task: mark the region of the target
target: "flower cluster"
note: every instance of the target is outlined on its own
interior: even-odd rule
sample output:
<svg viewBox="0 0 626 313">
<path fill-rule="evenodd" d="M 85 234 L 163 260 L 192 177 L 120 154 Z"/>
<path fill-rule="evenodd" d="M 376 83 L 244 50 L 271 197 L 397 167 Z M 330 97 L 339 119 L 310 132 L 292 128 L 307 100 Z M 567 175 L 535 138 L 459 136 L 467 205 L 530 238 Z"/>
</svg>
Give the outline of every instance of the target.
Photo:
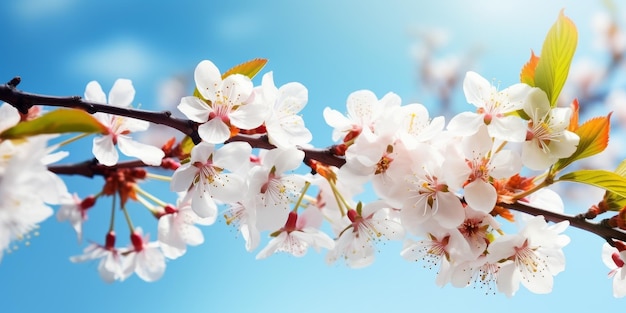
<svg viewBox="0 0 626 313">
<path fill-rule="evenodd" d="M 83 254 L 70 258 L 74 262 L 99 260 L 98 270 L 103 280 L 109 282 L 126 280 L 133 273 L 145 281 L 155 281 L 164 274 L 167 259 L 175 259 L 185 254 L 187 247 L 201 244 L 204 240 L 202 232 L 196 225 L 211 225 L 216 221 L 220 204 L 229 206 L 224 214 L 228 224 L 237 225 L 246 239 L 248 249 L 253 250 L 260 242 L 260 231 L 276 230 L 276 241 L 257 256 L 261 258 L 283 249 L 304 255 L 309 244 L 319 248 L 332 248 L 334 241 L 319 230 L 323 217 L 318 209 L 308 209 L 299 216 L 290 207 L 301 194 L 307 180 L 304 176 L 288 173 L 301 165 L 305 154 L 295 146 L 307 144 L 313 137 L 298 114 L 307 102 L 307 89 L 299 83 L 290 83 L 278 88 L 274 85 L 272 73 L 265 74 L 261 86 L 254 88 L 250 78 L 237 73 L 224 78 L 211 61 L 203 61 L 196 68 L 197 95 L 182 98 L 178 107 L 190 120 L 198 123 L 198 133 L 202 141 L 193 147 L 186 155 L 172 147 L 171 143 L 159 148 L 133 141 L 130 136 L 133 132 L 147 130 L 148 122 L 110 114 L 96 113 L 96 117 L 106 130 L 104 135 L 94 138 L 93 153 L 99 163 L 111 167 L 103 173 L 107 183 L 100 193 L 81 200 L 75 195 L 63 204 L 58 214 L 59 220 L 69 220 L 80 238 L 87 212 L 101 195 L 117 196 L 131 231 L 128 247 L 119 247 L 112 216 L 111 226 L 105 237 L 105 244 L 93 243 L 86 247 Z M 171 177 L 159 177 L 171 181 L 171 189 L 179 194 L 176 206 L 166 203 L 139 187 L 143 180 L 157 176 L 134 168 L 114 167 L 120 162 L 116 147 L 125 155 L 138 158 L 145 165 L 158 166 L 175 171 Z M 157 240 L 151 241 L 140 228 L 133 225 L 125 204 L 130 200 L 141 202 L 158 220 Z M 121 79 L 116 81 L 108 96 L 110 105 L 129 108 L 134 97 L 134 88 L 129 80 Z M 259 155 L 254 156 L 250 144 L 243 142 L 224 143 L 233 136 L 243 131 L 253 134 L 266 134 L 270 144 L 277 149 L 259 151 Z M 98 82 L 89 82 L 85 92 L 85 99 L 99 103 L 106 103 L 106 98 Z M 182 165 L 172 158 L 182 159 Z M 278 230 L 285 230 L 283 235 L 278 235 Z M 285 247 L 284 240 L 292 243 Z"/>
<path fill-rule="evenodd" d="M 389 240 L 402 241 L 401 257 L 437 270 L 436 284 L 463 287 L 474 285 L 513 296 L 521 285 L 535 293 L 550 293 L 554 276 L 564 270 L 567 220 L 549 225 L 543 216 L 513 215 L 505 204 L 521 203 L 562 214 L 564 207 L 560 195 L 546 188 L 551 182 L 558 162 L 575 154 L 581 138 L 573 131 L 577 126 L 577 112 L 570 107 L 555 107 L 542 89 L 521 82 L 500 90 L 479 74 L 468 71 L 462 83 L 467 102 L 476 108 L 445 120 L 443 116 L 431 117 L 424 104 L 406 103 L 393 92 L 380 97 L 366 89 L 348 95 L 345 113 L 327 107 L 323 112 L 324 121 L 332 128 L 333 147 L 321 152 L 308 146 L 313 137 L 299 114 L 308 101 L 307 88 L 295 82 L 276 87 L 271 71 L 263 76 L 260 86 L 254 86 L 250 75 L 229 72 L 224 76 L 212 62 L 205 59 L 195 68 L 195 94 L 181 98 L 178 108 L 193 124 L 198 138 L 193 146 L 168 142 L 160 148 L 134 141 L 130 134 L 148 129 L 147 121 L 105 113 L 94 114 L 103 131 L 93 140 L 94 167 L 106 182 L 99 192 L 83 199 L 68 193 L 61 180 L 46 167 L 66 154 L 51 152 L 58 147 L 45 147 L 50 136 L 39 135 L 25 139 L 0 141 L 0 251 L 8 248 L 12 240 L 19 239 L 52 214 L 51 204 L 60 204 L 56 218 L 69 221 L 81 240 L 84 220 L 100 197 L 110 196 L 117 200 L 131 232 L 126 248 L 117 243 L 114 206 L 103 244 L 90 243 L 81 255 L 71 257 L 71 262 L 99 261 L 98 272 L 105 282 L 123 281 L 133 274 L 146 281 L 156 281 L 164 274 L 167 259 L 174 260 L 205 240 L 199 226 L 213 225 L 222 215 L 226 224 L 237 227 L 249 252 L 259 249 L 255 257 L 262 260 L 280 251 L 301 258 L 312 248 L 319 252 L 325 251 L 328 265 L 341 259 L 351 268 L 369 267 L 375 260 L 378 241 Z M 127 205 L 132 200 L 143 204 L 157 220 L 155 241 L 133 224 Z M 129 80 L 116 81 L 108 97 L 108 105 L 130 109 L 135 90 Z M 604 255 L 606 264 L 612 267 L 616 296 L 624 296 L 623 249 L 616 252 L 606 248 Z M 175 204 L 166 203 L 139 186 L 149 177 L 169 181 L 171 190 L 179 195 Z M 0 109 L 0 131 L 27 118 L 5 103 Z M 86 100 L 106 104 L 107 98 L 97 82 L 88 83 L 85 93 Z M 146 172 L 146 166 L 174 171 L 171 177 Z M 140 161 L 122 165 L 117 149 L 127 156 Z M 502 221 L 517 221 L 517 231 L 501 226 Z M 260 248 L 265 234 L 270 237 L 264 248 Z M 302 164 L 308 167 L 306 172 L 298 171 Z"/>
<path fill-rule="evenodd" d="M 493 216 L 500 215 L 510 218 L 505 209 L 498 207 L 500 202 L 523 201 L 531 205 L 538 201 L 552 203 L 552 210 L 563 210 L 561 200 L 556 193 L 540 192 L 532 179 L 519 176 L 524 168 L 545 171 L 558 160 L 573 154 L 580 138 L 568 129 L 571 108 L 551 108 L 547 96 L 542 90 L 520 83 L 499 91 L 477 73 L 469 72 L 465 77 L 463 88 L 468 102 L 476 106 L 476 111 L 460 113 L 452 118 L 445 129 L 442 116 L 431 119 L 423 105 L 417 103 L 402 105 L 398 96 L 389 93 L 379 100 L 369 91 L 356 91 L 347 99 L 348 116 L 327 108 L 324 115 L 328 124 L 334 127 L 334 136 L 344 145 L 346 164 L 337 171 L 337 180 L 349 185 L 370 180 L 379 199 L 375 205 L 384 211 L 355 216 L 372 218 L 368 227 L 361 227 L 349 213 L 354 243 L 343 244 L 344 233 L 340 234 L 335 250 L 328 253 L 333 261 L 341 248 L 349 266 L 364 266 L 372 263 L 374 251 L 370 244 L 358 241 L 384 236 L 391 239 L 403 239 L 405 230 L 408 234 L 401 255 L 408 260 L 428 262 L 428 267 L 438 267 L 438 284 L 451 283 L 457 287 L 474 283 L 487 284 L 495 283 L 498 291 L 511 295 L 516 292 L 520 282 L 532 292 L 543 293 L 551 291 L 553 276 L 563 270 L 564 260 L 561 249 L 568 243 L 568 238 L 561 234 L 568 222 L 548 226 L 541 215 L 530 221 L 516 234 L 505 234 Z M 352 195 L 350 191 L 339 191 L 343 195 Z M 366 233 L 356 232 L 362 228 L 369 229 Z"/>
<path fill-rule="evenodd" d="M 468 102 L 476 107 L 476 111 L 460 113 L 446 125 L 443 117 L 431 118 L 425 107 L 418 103 L 404 104 L 398 95 L 390 93 L 379 99 L 372 91 L 364 90 L 354 92 L 347 98 L 347 114 L 328 108 L 324 110 L 324 119 L 333 129 L 334 155 L 346 161 L 342 167 L 307 157 L 304 151 L 312 136 L 298 113 L 307 102 L 307 89 L 297 82 L 275 87 L 272 73 L 264 74 L 261 86 L 255 87 L 248 76 L 234 73 L 224 77 L 211 61 L 202 61 L 195 70 L 196 94 L 182 99 L 178 107 L 189 119 L 198 123 L 199 142 L 181 160 L 171 178 L 171 190 L 179 193 L 178 206 L 162 204 L 157 208 L 148 203 L 138 186 L 119 194 L 146 204 L 159 220 L 157 241 L 150 242 L 139 229 L 133 229 L 129 248 L 116 248 L 114 231 L 108 233 L 104 245 L 93 244 L 72 261 L 100 259 L 99 273 L 106 281 L 123 280 L 133 272 L 146 281 L 157 280 L 165 271 L 165 258 L 174 259 L 184 254 L 188 245 L 197 245 L 203 242 L 202 232 L 195 226 L 215 224 L 222 207 L 225 222 L 236 227 L 245 240 L 247 251 L 259 248 L 263 232 L 272 238 L 256 256 L 260 260 L 280 251 L 302 257 L 311 246 L 317 251 L 326 250 L 329 265 L 342 258 L 349 267 L 364 267 L 374 263 L 377 242 L 383 239 L 405 241 L 400 255 L 407 260 L 425 262 L 438 269 L 437 283 L 462 287 L 472 284 L 494 285 L 501 292 L 512 296 L 521 284 L 533 292 L 544 293 L 551 291 L 553 277 L 565 268 L 562 249 L 569 241 L 563 233 L 567 222 L 549 226 L 541 215 L 528 220 L 517 233 L 504 233 L 495 217 L 512 219 L 512 215 L 498 203 L 519 201 L 546 204 L 556 211 L 564 209 L 559 196 L 538 186 L 535 179 L 520 176 L 523 168 L 545 171 L 558 160 L 576 151 L 579 137 L 568 129 L 572 112 L 570 108 L 552 108 L 543 90 L 520 83 L 499 91 L 477 73 L 469 72 L 464 81 L 464 90 Z M 125 124 L 115 122 L 105 123 L 111 129 L 105 150 L 110 151 L 117 141 L 121 150 L 131 141 L 119 141 L 131 131 L 142 128 L 118 127 Z M 130 84 L 119 80 L 109 97 L 128 106 L 129 96 L 123 97 L 113 91 Z M 136 186 L 141 177 L 127 174 L 122 182 L 110 186 Z M 149 150 L 135 145 L 136 156 L 148 164 Z M 248 141 L 266 138 L 268 146 L 254 150 Z M 370 201 L 360 201 L 356 198 L 369 187 L 375 194 Z M 312 174 L 296 171 L 304 163 L 310 167 Z M 83 201 L 74 201 L 79 212 L 85 212 Z M 88 95 L 100 90 L 89 84 Z M 326 220 L 332 233 L 322 229 Z M 105 139 L 97 139 L 94 144 L 101 144 Z"/>
</svg>

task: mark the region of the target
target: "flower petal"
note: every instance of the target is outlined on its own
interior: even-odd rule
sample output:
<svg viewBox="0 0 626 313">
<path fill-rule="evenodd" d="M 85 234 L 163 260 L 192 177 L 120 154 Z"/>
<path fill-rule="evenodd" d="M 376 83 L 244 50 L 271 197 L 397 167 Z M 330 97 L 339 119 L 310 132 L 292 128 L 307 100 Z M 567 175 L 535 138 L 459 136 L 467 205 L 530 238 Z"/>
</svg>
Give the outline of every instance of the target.
<svg viewBox="0 0 626 313">
<path fill-rule="evenodd" d="M 201 95 L 207 100 L 212 101 L 212 102 L 216 100 L 216 94 L 221 88 L 222 80 L 221 75 L 219 70 L 212 62 L 207 60 L 202 60 L 197 66 L 194 72 L 194 79 L 198 90 Z"/>
<path fill-rule="evenodd" d="M 274 151 L 275 157 L 272 163 L 275 166 L 278 173 L 283 173 L 288 171 L 297 169 L 301 164 L 305 156 L 304 152 L 298 149 L 292 147 L 287 149 L 274 149 L 269 151 L 268 154 Z"/>
<path fill-rule="evenodd" d="M 118 136 L 118 146 L 121 152 L 126 155 L 139 158 L 140 160 L 148 165 L 156 166 L 160 165 L 162 160 L 165 155 L 163 151 L 159 148 L 146 144 L 141 143 L 133 140 L 129 137 L 125 136 Z"/>
<path fill-rule="evenodd" d="M 195 179 L 198 174 L 198 169 L 189 163 L 184 164 L 180 167 L 173 173 L 172 178 L 170 185 L 171 190 L 177 192 L 183 192 L 188 190 L 191 186 Z"/>
<path fill-rule="evenodd" d="M 266 117 L 267 113 L 267 108 L 263 105 L 259 103 L 251 103 L 247 104 L 240 105 L 236 110 L 230 112 L 228 116 L 229 116 L 231 124 L 239 128 L 244 129 L 253 129 L 258 127 L 262 125 Z"/>
<path fill-rule="evenodd" d="M 225 174 L 215 175 L 213 178 L 213 182 L 209 183 L 210 192 L 211 196 L 218 200 L 225 202 L 235 202 L 240 200 L 242 196 L 245 192 L 247 188 L 244 179 L 237 175 L 230 173 Z M 209 216 L 204 216 L 197 214 L 201 217 L 207 217 Z"/>
<path fill-rule="evenodd" d="M 519 281 L 520 279 L 517 273 L 518 270 L 515 265 L 512 261 L 508 261 L 501 266 L 498 272 L 498 278 L 496 282 L 497 287 L 498 291 L 502 292 L 508 297 L 512 297 L 516 293 L 519 288 Z"/>
<path fill-rule="evenodd" d="M 198 162 L 202 164 L 204 164 L 208 161 L 211 156 L 211 155 L 215 153 L 215 146 L 212 144 L 205 142 L 200 142 L 200 143 L 193 147 L 191 151 L 191 162 L 192 164 Z"/>
<path fill-rule="evenodd" d="M 456 135 L 466 136 L 470 136 L 476 133 L 479 129 L 482 124 L 484 126 L 483 115 L 472 112 L 463 112 L 456 115 L 450 120 L 448 124 L 447 129 Z"/>
<path fill-rule="evenodd" d="M 456 228 L 464 221 L 465 217 L 465 212 L 463 206 L 460 201 L 458 197 L 454 194 L 450 192 L 437 192 L 436 197 L 437 212 L 434 216 L 441 226 L 445 228 Z"/>
<path fill-rule="evenodd" d="M 554 163 L 557 159 L 550 156 L 550 154 L 544 152 L 539 146 L 539 144 L 536 139 L 532 139 L 534 140 L 524 142 L 522 145 L 522 153 L 521 158 L 524 166 L 525 166 L 532 170 L 543 170 L 547 168 Z"/>
<path fill-rule="evenodd" d="M 517 83 L 506 88 L 498 93 L 506 98 L 506 102 L 502 103 L 501 113 L 507 113 L 521 109 L 522 109 L 527 100 L 527 98 L 532 89 L 536 89 L 526 84 L 522 83 Z M 546 98 L 547 101 L 547 95 Z"/>
<path fill-rule="evenodd" d="M 182 112 L 185 116 L 193 121 L 200 123 L 204 123 L 208 120 L 210 112 L 213 111 L 209 105 L 205 101 L 193 96 L 182 97 L 178 107 L 177 105 L 178 110 Z"/>
<path fill-rule="evenodd" d="M 490 98 L 492 92 L 495 92 L 495 88 L 483 77 L 477 73 L 472 71 L 466 73 L 463 84 L 463 90 L 466 97 L 467 102 L 474 105 L 478 108 L 484 107 L 486 99 Z"/>
<path fill-rule="evenodd" d="M 5 103 L 0 106 L 0 133 L 4 130 L 17 124 L 20 120 L 20 115 L 17 109 L 8 103 Z"/>
<path fill-rule="evenodd" d="M 308 91 L 305 86 L 299 83 L 295 82 L 291 82 L 284 85 L 279 88 L 278 93 L 278 97 L 276 101 L 274 109 L 279 116 L 295 115 L 303 109 L 306 104 L 308 100 Z"/>
<path fill-rule="evenodd" d="M 139 277 L 145 281 L 150 282 L 156 281 L 162 277 L 164 273 L 166 267 L 165 258 L 163 254 L 156 248 L 149 248 L 145 249 L 136 256 L 136 265 L 135 272 Z"/>
<path fill-rule="evenodd" d="M 352 121 L 357 122 L 360 126 L 365 126 L 371 122 L 382 112 L 383 106 L 378 104 L 378 99 L 372 91 L 368 90 L 361 90 L 351 93 L 348 97 L 346 107 L 347 105 L 348 116 Z"/>
<path fill-rule="evenodd" d="M 132 81 L 127 79 L 117 79 L 114 84 L 109 93 L 109 104 L 119 107 L 128 107 L 131 105 L 135 95 L 135 90 L 132 84 Z"/>
<path fill-rule="evenodd" d="M 496 179 L 507 178 L 519 172 L 522 166 L 522 162 L 519 156 L 516 152 L 509 150 L 501 150 L 492 157 L 489 164 L 490 168 L 489 171 L 489 175 Z"/>
<path fill-rule="evenodd" d="M 545 92 L 539 88 L 532 88 L 532 90 L 528 93 L 526 101 L 523 107 L 524 112 L 530 117 L 532 121 L 539 122 L 543 121 L 543 118 L 550 113 L 551 106 L 548 98 Z"/>
<path fill-rule="evenodd" d="M 277 236 L 271 239 L 265 247 L 257 254 L 256 259 L 258 260 L 266 258 L 271 255 L 275 253 L 278 248 L 286 241 L 289 235 L 288 233 L 283 231 Z"/>
<path fill-rule="evenodd" d="M 198 127 L 198 133 L 202 140 L 212 144 L 218 144 L 223 143 L 230 138 L 230 130 L 228 126 L 219 118 L 214 118 L 203 124 Z"/>
<path fill-rule="evenodd" d="M 230 103 L 230 107 L 242 105 L 247 103 L 250 98 L 254 87 L 252 81 L 246 76 L 239 74 L 232 74 L 225 78 L 223 82 L 222 81 L 221 91 L 226 102 Z"/>
<path fill-rule="evenodd" d="M 105 136 L 98 136 L 93 139 L 93 145 L 92 152 L 97 160 L 102 164 L 108 166 L 112 166 L 116 164 L 119 158 L 118 152 L 113 143 L 112 137 L 110 134 Z"/>
<path fill-rule="evenodd" d="M 467 202 L 473 209 L 487 213 L 492 211 L 496 203 L 497 197 L 497 193 L 494 187 L 490 184 L 480 179 L 474 181 L 470 183 L 464 188 L 465 194 L 465 199 Z"/>
<path fill-rule="evenodd" d="M 118 133 L 131 132 L 144 131 L 148 129 L 150 124 L 149 122 L 142 120 L 132 118 L 120 117 L 119 116 L 114 118 L 121 120 L 122 126 L 121 124 L 118 130 Z"/>
<path fill-rule="evenodd" d="M 193 191 L 191 206 L 192 209 L 199 217 L 204 218 L 216 219 L 218 211 L 217 209 L 217 205 L 213 199 L 212 195 L 207 189 L 201 188 L 201 185 L 198 185 Z"/>
<path fill-rule="evenodd" d="M 213 158 L 214 165 L 219 167 L 224 168 L 232 172 L 237 170 L 247 163 L 249 159 L 252 152 L 252 147 L 248 143 L 244 142 L 233 142 L 224 145 L 214 153 Z"/>
<path fill-rule="evenodd" d="M 106 98 L 106 96 L 100 85 L 97 81 L 92 81 L 87 84 L 84 95 L 85 99 L 92 102 L 100 103 L 105 104 L 107 103 Z"/>
<path fill-rule="evenodd" d="M 503 116 L 505 117 L 494 118 L 491 122 L 488 127 L 489 135 L 492 137 L 504 140 L 505 141 L 518 142 L 522 142 L 525 140 L 527 131 L 527 124 L 524 120 L 517 116 Z"/>
</svg>

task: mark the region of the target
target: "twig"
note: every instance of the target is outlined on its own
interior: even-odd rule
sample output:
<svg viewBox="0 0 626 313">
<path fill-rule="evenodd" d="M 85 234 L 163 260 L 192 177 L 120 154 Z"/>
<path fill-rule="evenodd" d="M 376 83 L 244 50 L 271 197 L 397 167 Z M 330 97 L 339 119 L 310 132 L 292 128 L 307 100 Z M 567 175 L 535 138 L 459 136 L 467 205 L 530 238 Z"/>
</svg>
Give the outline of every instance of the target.
<svg viewBox="0 0 626 313">
<path fill-rule="evenodd" d="M 143 120 L 156 124 L 164 125 L 177 130 L 190 137 L 197 145 L 201 140 L 197 131 L 197 125 L 193 121 L 174 117 L 169 111 L 158 112 L 136 109 L 119 107 L 87 101 L 79 96 L 62 97 L 34 94 L 21 91 L 16 88 L 22 79 L 15 77 L 6 84 L 0 85 L 0 100 L 4 101 L 12 105 L 22 114 L 27 114 L 30 108 L 36 105 L 47 105 L 49 106 L 81 109 L 91 114 L 100 112 Z"/>
</svg>

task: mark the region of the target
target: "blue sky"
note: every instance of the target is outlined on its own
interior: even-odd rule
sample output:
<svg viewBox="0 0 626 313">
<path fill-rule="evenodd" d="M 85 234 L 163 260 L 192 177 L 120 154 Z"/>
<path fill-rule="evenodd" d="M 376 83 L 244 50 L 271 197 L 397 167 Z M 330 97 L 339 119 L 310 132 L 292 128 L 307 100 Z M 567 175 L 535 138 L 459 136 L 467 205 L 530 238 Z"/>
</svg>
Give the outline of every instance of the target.
<svg viewBox="0 0 626 313">
<path fill-rule="evenodd" d="M 380 96 L 392 90 L 407 103 L 416 101 L 433 106 L 436 102 L 427 92 L 420 90 L 411 49 L 416 43 L 415 30 L 445 29 L 450 39 L 441 55 L 480 51 L 471 69 L 506 86 L 518 82 L 519 69 L 527 60 L 531 50 L 540 51 L 544 36 L 562 8 L 577 24 L 580 34 L 576 59 L 600 55 L 593 48 L 590 14 L 602 10 L 601 1 L 498 1 L 494 0 L 421 2 L 413 1 L 240 1 L 203 3 L 199 1 L 136 1 L 20 0 L 0 3 L 1 47 L 0 80 L 8 81 L 15 76 L 22 76 L 21 90 L 56 95 L 82 95 L 88 81 L 99 80 L 106 92 L 119 77 L 132 79 L 137 92 L 134 103 L 156 110 L 160 85 L 175 76 L 191 82 L 193 69 L 202 59 L 210 59 L 222 70 L 259 56 L 270 60 L 263 72 L 273 71 L 277 86 L 295 80 L 309 88 L 309 102 L 303 114 L 307 125 L 313 132 L 315 146 L 331 145 L 330 128 L 324 125 L 321 112 L 327 106 L 343 111 L 348 94 L 359 89 L 370 89 Z M 566 232 L 573 240 L 565 249 L 567 260 L 566 271 L 556 277 L 553 294 L 533 295 L 522 288 L 512 300 L 500 294 L 485 296 L 480 290 L 439 288 L 434 283 L 435 272 L 399 258 L 400 243 L 382 244 L 375 264 L 367 268 L 353 271 L 341 263 L 327 267 L 323 255 L 312 251 L 302 259 L 280 254 L 259 262 L 254 259 L 255 253 L 247 253 L 235 230 L 220 223 L 204 229 L 205 244 L 190 248 L 186 256 L 169 263 L 164 277 L 156 283 L 146 283 L 134 276 L 122 283 L 106 284 L 99 279 L 95 264 L 70 264 L 68 257 L 81 253 L 85 243 L 78 244 L 70 225 L 50 219 L 42 224 L 38 235 L 30 240 L 30 246 L 20 243 L 16 251 L 5 256 L 0 265 L 0 312 L 64 311 L 69 312 L 181 311 L 186 312 L 356 312 L 412 312 L 427 309 L 444 311 L 488 309 L 508 312 L 586 310 L 613 310 L 624 302 L 611 297 L 611 282 L 600 258 L 602 239 L 573 228 Z M 101 241 L 106 231 L 109 203 L 105 201 L 89 215 L 84 238 Z M 101 180 L 71 177 L 67 180 L 69 188 L 83 197 L 98 190 Z M 136 218 L 155 237 L 155 223 L 137 207 Z M 149 186 L 165 199 L 175 200 L 165 184 L 155 183 Z M 69 160 L 83 160 L 90 147 L 78 144 Z M 566 209 L 575 215 L 596 199 L 584 199 Z M 457 97 L 457 108 L 467 108 L 462 97 Z"/>
</svg>

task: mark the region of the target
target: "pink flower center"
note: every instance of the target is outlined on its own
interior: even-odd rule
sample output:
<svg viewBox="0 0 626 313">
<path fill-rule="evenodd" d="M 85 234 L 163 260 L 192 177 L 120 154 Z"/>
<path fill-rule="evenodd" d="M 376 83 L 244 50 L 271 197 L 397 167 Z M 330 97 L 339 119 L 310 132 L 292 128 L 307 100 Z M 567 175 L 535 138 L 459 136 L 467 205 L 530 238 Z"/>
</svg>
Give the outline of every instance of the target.
<svg viewBox="0 0 626 313">
<path fill-rule="evenodd" d="M 230 125 L 230 119 L 228 114 L 230 113 L 231 109 L 231 107 L 229 106 L 218 102 L 213 105 L 214 111 L 209 113 L 209 120 L 211 120 L 215 118 L 220 118 L 225 124 Z"/>
<path fill-rule="evenodd" d="M 472 182 L 479 179 L 486 181 L 489 179 L 489 158 L 482 158 L 479 160 L 475 160 L 467 161 L 468 165 L 472 171 L 468 179 L 468 183 Z"/>
</svg>

